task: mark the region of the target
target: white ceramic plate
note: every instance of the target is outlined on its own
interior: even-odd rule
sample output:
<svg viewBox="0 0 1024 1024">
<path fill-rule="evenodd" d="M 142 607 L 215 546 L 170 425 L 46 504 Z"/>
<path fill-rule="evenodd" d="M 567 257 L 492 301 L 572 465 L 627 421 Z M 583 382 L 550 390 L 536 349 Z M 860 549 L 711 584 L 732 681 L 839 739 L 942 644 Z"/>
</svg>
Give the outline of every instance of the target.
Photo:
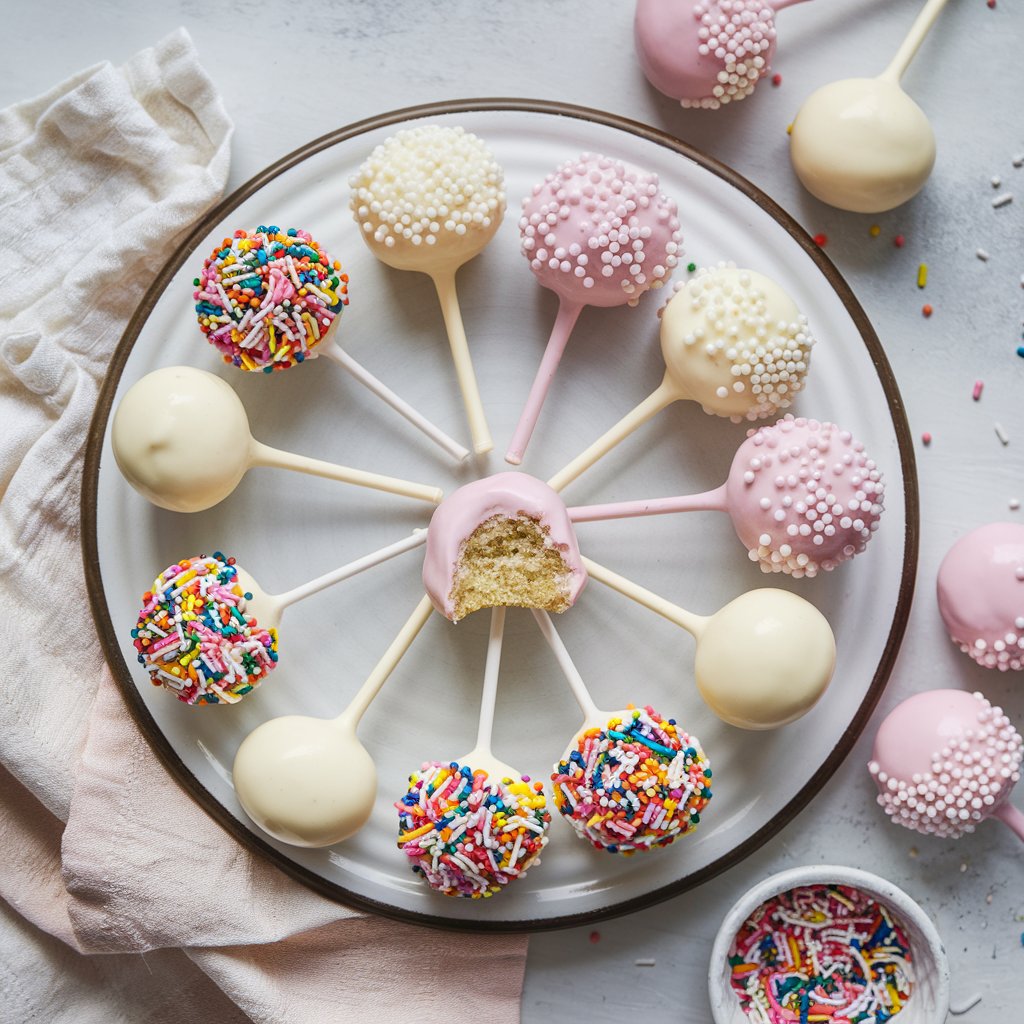
<svg viewBox="0 0 1024 1024">
<path fill-rule="evenodd" d="M 905 626 L 916 560 L 916 488 L 907 426 L 887 362 L 864 314 L 830 263 L 791 219 L 741 177 L 658 132 L 596 112 L 532 102 L 484 101 L 406 110 L 341 130 L 286 158 L 223 202 L 171 257 L 130 326 L 115 359 L 94 423 L 83 500 L 85 547 L 97 618 L 111 663 L 155 748 L 192 794 L 235 834 L 322 892 L 396 916 L 456 927 L 537 929 L 630 911 L 693 886 L 740 859 L 784 825 L 816 791 L 849 749 L 883 687 Z M 125 389 L 156 367 L 185 363 L 221 374 L 243 397 L 256 438 L 284 449 L 452 488 L 505 467 L 502 457 L 553 322 L 556 299 L 536 283 L 519 251 L 518 202 L 550 169 L 582 151 L 604 152 L 657 172 L 680 208 L 687 263 L 732 260 L 775 277 L 805 312 L 819 341 L 797 413 L 838 421 L 862 440 L 887 474 L 886 513 L 869 550 L 839 570 L 809 582 L 763 576 L 747 558 L 726 516 L 714 512 L 579 526 L 584 553 L 696 612 L 713 612 L 744 590 L 765 585 L 789 587 L 815 603 L 834 625 L 839 653 L 834 683 L 818 707 L 799 722 L 773 733 L 746 733 L 720 723 L 702 704 L 693 686 L 693 642 L 687 634 L 594 582 L 556 623 L 601 708 L 649 702 L 700 737 L 714 768 L 714 797 L 696 833 L 666 849 L 628 859 L 591 850 L 556 816 L 542 864 L 497 898 L 475 902 L 437 897 L 417 879 L 396 847 L 396 800 L 423 759 L 457 757 L 472 748 L 489 617 L 481 613 L 455 626 L 435 615 L 363 721 L 361 736 L 379 766 L 379 799 L 371 821 L 358 836 L 331 849 L 307 851 L 276 844 L 250 825 L 234 797 L 230 768 L 242 737 L 263 721 L 290 711 L 331 717 L 344 707 L 421 596 L 419 553 L 409 554 L 292 608 L 282 623 L 279 667 L 266 684 L 237 706 L 187 707 L 149 684 L 129 639 L 141 594 L 170 561 L 218 548 L 234 556 L 271 592 L 282 591 L 426 525 L 430 509 L 414 501 L 277 470 L 252 470 L 231 498 L 207 512 L 185 516 L 153 508 L 123 481 L 111 456 L 108 416 Z M 348 211 L 348 179 L 374 146 L 401 127 L 423 121 L 463 126 L 486 139 L 506 172 L 509 213 L 490 247 L 458 275 L 463 313 L 496 449 L 481 465 L 460 467 L 326 359 L 266 378 L 225 367 L 195 327 L 190 284 L 205 255 L 235 228 L 271 223 L 309 229 L 351 273 L 350 301 L 338 339 L 362 362 L 451 434 L 469 440 L 436 297 L 426 276 L 389 270 L 370 256 Z M 546 479 L 658 384 L 662 375 L 656 311 L 670 292 L 646 295 L 635 309 L 586 310 L 576 328 L 523 467 Z M 745 429 L 681 402 L 665 411 L 566 491 L 573 504 L 700 491 L 722 483 Z M 543 779 L 579 724 L 579 713 L 528 611 L 509 613 L 494 752 L 523 771 Z"/>
</svg>

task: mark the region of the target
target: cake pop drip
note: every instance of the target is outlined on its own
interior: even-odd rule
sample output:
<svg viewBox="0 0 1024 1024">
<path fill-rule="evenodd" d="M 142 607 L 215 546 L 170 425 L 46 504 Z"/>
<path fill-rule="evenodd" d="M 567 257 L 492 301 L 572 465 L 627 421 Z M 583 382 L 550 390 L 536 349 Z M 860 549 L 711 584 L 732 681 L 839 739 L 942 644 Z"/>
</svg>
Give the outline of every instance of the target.
<svg viewBox="0 0 1024 1024">
<path fill-rule="evenodd" d="M 1006 715 L 981 694 L 957 690 L 932 690 L 912 696 L 893 709 L 879 728 L 868 768 L 879 789 L 878 802 L 894 822 L 921 833 L 954 839 L 973 831 L 978 823 L 991 816 L 1001 819 L 1024 841 L 1024 815 L 1008 802 L 1011 790 L 1020 777 L 1024 743 Z"/>
</svg>

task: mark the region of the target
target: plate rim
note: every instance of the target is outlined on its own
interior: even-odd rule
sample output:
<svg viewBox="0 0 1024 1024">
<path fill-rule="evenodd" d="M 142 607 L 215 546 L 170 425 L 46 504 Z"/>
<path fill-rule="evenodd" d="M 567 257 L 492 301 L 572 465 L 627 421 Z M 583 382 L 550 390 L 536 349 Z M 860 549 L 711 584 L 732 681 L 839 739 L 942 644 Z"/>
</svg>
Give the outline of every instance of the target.
<svg viewBox="0 0 1024 1024">
<path fill-rule="evenodd" d="M 893 371 L 872 324 L 840 272 L 799 223 L 768 195 L 729 166 L 664 131 L 621 115 L 560 101 L 499 97 L 437 101 L 395 109 L 335 129 L 293 150 L 247 180 L 198 219 L 151 282 L 119 340 L 108 365 L 88 431 L 80 503 L 81 543 L 84 573 L 92 613 L 104 657 L 138 728 L 165 768 L 196 803 L 233 838 L 309 888 L 335 902 L 407 923 L 463 932 L 492 933 L 527 933 L 576 927 L 643 910 L 695 888 L 744 860 L 779 832 L 811 801 L 850 753 L 885 689 L 907 628 L 915 585 L 919 545 L 919 499 L 915 455 L 905 408 Z M 904 556 L 893 619 L 879 663 L 860 706 L 823 763 L 773 819 L 710 865 L 643 894 L 598 908 L 550 918 L 471 920 L 409 910 L 358 894 L 291 860 L 236 819 L 186 766 L 145 705 L 121 652 L 107 606 L 98 552 L 97 499 L 103 444 L 117 386 L 142 328 L 173 276 L 192 254 L 198 242 L 239 205 L 279 175 L 324 150 L 359 135 L 410 120 L 487 111 L 535 113 L 574 118 L 623 131 L 676 152 L 719 177 L 764 209 L 810 257 L 843 305 L 865 345 L 885 395 L 898 446 L 904 494 Z"/>
</svg>

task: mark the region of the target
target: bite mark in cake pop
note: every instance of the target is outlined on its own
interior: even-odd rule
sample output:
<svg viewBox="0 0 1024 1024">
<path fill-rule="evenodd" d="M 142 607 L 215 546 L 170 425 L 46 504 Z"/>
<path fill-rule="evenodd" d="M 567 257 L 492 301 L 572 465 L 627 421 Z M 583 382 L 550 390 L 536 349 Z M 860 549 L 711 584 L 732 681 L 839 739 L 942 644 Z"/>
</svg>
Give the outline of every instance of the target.
<svg viewBox="0 0 1024 1024">
<path fill-rule="evenodd" d="M 1015 523 L 993 523 L 977 528 L 958 540 L 945 556 L 938 572 L 937 587 L 939 610 L 952 640 L 980 665 L 1001 670 L 1024 670 L 1024 525 Z"/>
<path fill-rule="evenodd" d="M 747 546 L 750 559 L 758 563 L 763 572 L 784 572 L 797 578 L 815 576 L 820 569 L 828 571 L 863 550 L 879 523 L 884 501 L 884 486 L 879 468 L 850 433 L 830 423 L 788 415 L 775 424 L 751 430 L 734 459 L 727 485 L 728 505 L 739 539 Z"/>
<path fill-rule="evenodd" d="M 981 694 L 955 690 L 934 690 L 912 696 L 894 709 L 880 726 L 868 768 L 879 788 L 878 802 L 895 823 L 925 834 L 954 839 L 973 831 L 978 822 L 999 812 L 1020 775 L 1024 743 L 1006 715 Z"/>
<path fill-rule="evenodd" d="M 603 728 L 585 727 L 576 737 L 565 756 L 555 766 L 551 778 L 555 804 L 574 830 L 598 849 L 625 854 L 665 846 L 695 830 L 711 797 L 711 769 L 697 739 L 649 706 L 613 715 Z"/>
<path fill-rule="evenodd" d="M 224 361 L 244 370 L 269 372 L 286 369 L 316 354 L 314 350 L 348 301 L 347 290 L 348 276 L 309 233 L 300 229 L 259 226 L 255 231 L 237 230 L 212 251 L 195 281 L 196 316 L 202 333 L 222 353 Z"/>
<path fill-rule="evenodd" d="M 533 194 L 524 201 L 520 220 L 521 248 L 540 283 L 568 300 L 596 306 L 636 305 L 644 291 L 662 286 L 678 262 L 681 240 L 676 203 L 661 193 L 658 176 L 605 156 L 586 153 L 563 164 L 533 188 Z"/>
<path fill-rule="evenodd" d="M 211 557 L 203 555 L 180 560 L 163 571 L 142 598 L 143 604 L 131 634 L 139 659 L 154 685 L 161 685 L 186 704 L 235 703 L 255 688 L 278 663 L 276 628 L 262 629 L 254 617 L 245 614 L 248 597 L 238 582 L 233 560 L 217 552 Z"/>
<path fill-rule="evenodd" d="M 465 248 L 478 236 L 483 246 L 500 224 L 505 208 L 503 172 L 484 143 L 477 136 L 460 127 L 449 128 L 430 125 L 401 130 L 376 148 L 349 181 L 352 191 L 350 207 L 367 240 L 384 262 L 414 258 L 415 251 L 422 250 L 425 259 L 438 259 L 450 246 L 460 250 L 459 262 L 466 260 Z M 392 264 L 407 269 L 414 269 L 406 262 Z"/>
<path fill-rule="evenodd" d="M 730 418 L 735 422 L 764 418 L 787 409 L 804 384 L 814 340 L 805 317 L 778 284 L 761 274 L 722 263 L 713 269 L 701 268 L 693 279 L 680 286 L 662 312 L 661 343 L 669 374 L 709 413 Z"/>
<path fill-rule="evenodd" d="M 420 772 L 411 775 L 408 793 L 394 805 L 399 813 L 399 846 L 412 862 L 413 871 L 422 875 L 433 889 L 445 895 L 475 898 L 491 897 L 512 881 L 524 876 L 547 842 L 547 831 L 550 819 L 541 782 L 531 782 L 528 776 L 499 778 L 455 761 L 425 763 Z"/>
<path fill-rule="evenodd" d="M 527 474 L 507 471 L 464 485 L 443 501 L 435 511 L 428 528 L 423 577 L 425 587 L 436 608 L 454 623 L 480 608 L 503 606 L 538 608 L 559 612 L 573 605 L 587 580 L 573 528 L 563 502 L 549 486 Z"/>
</svg>

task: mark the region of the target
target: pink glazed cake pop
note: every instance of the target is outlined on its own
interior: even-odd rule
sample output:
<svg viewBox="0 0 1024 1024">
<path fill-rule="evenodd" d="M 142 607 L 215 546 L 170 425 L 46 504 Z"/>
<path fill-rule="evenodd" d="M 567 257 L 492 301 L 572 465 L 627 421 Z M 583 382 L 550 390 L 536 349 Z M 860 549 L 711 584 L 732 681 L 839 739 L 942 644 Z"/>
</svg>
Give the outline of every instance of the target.
<svg viewBox="0 0 1024 1024">
<path fill-rule="evenodd" d="M 676 203 L 661 192 L 658 176 L 615 159 L 587 153 L 558 167 L 525 198 L 520 222 L 521 248 L 540 284 L 558 294 L 559 310 L 542 360 L 505 458 L 512 464 L 520 463 L 537 421 L 548 390 L 572 330 L 584 306 L 612 307 L 627 304 L 634 307 L 646 291 L 659 288 L 670 278 L 681 248 L 681 236 Z"/>
<path fill-rule="evenodd" d="M 638 0 L 634 25 L 635 42 L 641 66 L 650 83 L 661 92 L 680 101 L 683 107 L 715 109 L 727 103 L 742 100 L 753 92 L 759 80 L 769 73 L 776 46 L 775 12 L 802 0 Z"/>
<path fill-rule="evenodd" d="M 798 578 L 815 576 L 821 570 L 828 571 L 862 551 L 877 528 L 883 508 L 884 488 L 881 471 L 851 434 L 830 423 L 789 415 L 771 425 L 751 430 L 735 454 L 726 484 L 704 494 L 570 508 L 569 515 L 576 522 L 701 510 L 727 511 L 750 559 L 758 563 L 763 572 L 783 572 Z"/>
<path fill-rule="evenodd" d="M 535 608 L 560 612 L 573 605 L 588 580 L 572 525 L 562 499 L 547 484 L 523 472 L 504 472 L 475 481 L 456 490 L 437 507 L 428 528 L 423 573 L 424 586 L 437 610 L 454 623 L 480 608 L 508 606 Z"/>
<path fill-rule="evenodd" d="M 977 528 L 958 540 L 947 553 L 940 567 L 937 580 L 939 610 L 951 638 L 981 666 L 1005 670 L 1024 670 L 1024 524 L 994 523 Z"/>
<path fill-rule="evenodd" d="M 868 768 L 879 788 L 878 802 L 894 822 L 921 833 L 956 838 L 973 831 L 977 823 L 991 816 L 999 818 L 1024 840 L 1024 815 L 1008 802 L 1013 785 L 1019 780 L 1024 742 L 1005 714 L 978 693 L 947 689 L 927 691 L 908 698 L 890 713 L 879 728 Z"/>
</svg>

